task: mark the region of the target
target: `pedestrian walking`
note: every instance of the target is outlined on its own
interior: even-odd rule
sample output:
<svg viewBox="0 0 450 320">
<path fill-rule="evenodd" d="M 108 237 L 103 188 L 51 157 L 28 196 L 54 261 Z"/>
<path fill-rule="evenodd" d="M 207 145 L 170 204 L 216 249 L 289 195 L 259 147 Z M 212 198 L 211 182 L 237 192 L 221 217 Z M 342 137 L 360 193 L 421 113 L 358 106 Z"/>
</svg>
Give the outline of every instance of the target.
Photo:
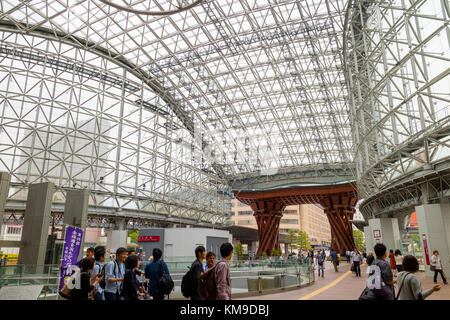
<svg viewBox="0 0 450 320">
<path fill-rule="evenodd" d="M 347 263 L 351 263 L 351 256 L 352 252 L 348 250 L 346 251 Z"/>
<path fill-rule="evenodd" d="M 432 269 L 434 269 L 434 283 L 437 283 L 437 278 L 438 274 L 440 274 L 445 285 L 446 284 L 448 283 L 444 274 L 442 265 L 442 261 L 440 257 L 439 258 L 439 254 L 438 250 L 434 250 L 436 251 L 433 251 L 433 255 L 431 259 L 431 263 L 430 270 L 433 271 Z"/>
<path fill-rule="evenodd" d="M 204 300 L 199 296 L 198 291 L 198 283 L 200 279 L 201 274 L 203 271 L 203 261 L 206 257 L 206 249 L 202 246 L 198 246 L 195 250 L 195 252 L 196 260 L 192 263 L 191 268 L 191 278 L 192 280 L 190 284 L 191 285 L 190 292 L 191 292 L 190 297 L 192 301 Z"/>
<path fill-rule="evenodd" d="M 165 274 L 170 275 L 169 271 L 165 262 L 162 260 L 160 264 L 160 259 L 163 253 L 159 248 L 153 248 L 153 260 L 146 265 L 145 270 L 145 277 L 148 281 L 148 292 L 153 298 L 153 300 L 164 300 L 164 292 L 161 292 L 159 285 L 159 281 L 163 274 L 161 267 L 161 263 L 164 270 Z"/>
<path fill-rule="evenodd" d="M 415 256 L 410 255 L 406 255 L 403 259 L 402 263 L 403 271 L 400 271 L 397 276 L 397 289 L 398 287 L 397 298 L 399 300 L 423 300 L 425 299 L 434 292 L 440 290 L 440 285 L 435 285 L 430 289 L 423 292 L 421 284 L 415 273 L 419 270 L 419 265 L 418 261 Z"/>
<path fill-rule="evenodd" d="M 331 257 L 335 272 L 338 272 L 338 266 L 339 262 L 338 260 L 338 256 L 334 250 L 332 250 L 330 255 Z"/>
<path fill-rule="evenodd" d="M 216 256 L 214 252 L 208 252 L 206 256 L 206 263 L 203 269 L 204 272 L 211 268 L 215 266 L 215 262 Z"/>
<path fill-rule="evenodd" d="M 319 251 L 316 256 L 316 260 L 318 268 L 318 275 L 319 277 L 322 276 L 323 279 L 324 275 L 324 263 L 325 259 L 323 254 Z M 322 271 L 322 275 L 321 276 L 321 271 Z"/>
<path fill-rule="evenodd" d="M 387 247 L 383 244 L 376 244 L 374 247 L 376 258 L 371 264 L 368 278 L 366 283 L 366 287 L 362 293 L 359 299 L 362 300 L 394 300 L 394 293 L 393 286 L 396 282 L 393 277 L 392 269 L 390 267 L 389 263 L 385 261 L 387 254 Z"/>
<path fill-rule="evenodd" d="M 86 256 L 75 263 L 75 265 L 79 267 L 81 270 L 81 261 L 85 258 L 87 258 L 94 257 L 95 251 L 96 250 L 92 247 L 89 247 L 86 251 Z"/>
<path fill-rule="evenodd" d="M 375 258 L 372 252 L 369 252 L 368 256 L 367 257 L 367 263 L 369 267 L 373 262 L 375 259 Z M 366 269 L 369 270 L 369 268 Z"/>
<path fill-rule="evenodd" d="M 95 248 L 94 256 L 95 258 L 95 264 L 92 271 L 91 270 L 90 276 L 92 277 L 96 274 L 102 274 L 102 271 L 104 267 L 104 264 L 106 251 L 105 247 L 101 246 Z M 94 300 L 105 300 L 104 290 L 105 289 L 101 287 L 101 283 L 97 283 L 95 287 L 93 295 L 94 295 Z"/>
<path fill-rule="evenodd" d="M 140 255 L 138 255 L 136 254 L 136 250 L 133 248 L 132 248 L 128 250 L 128 256 L 136 255 L 140 263 L 141 258 L 140 260 Z M 135 272 L 136 276 L 141 276 L 143 273 L 143 271 L 138 268 L 136 268 L 134 272 Z"/>
<path fill-rule="evenodd" d="M 352 262 L 353 270 L 355 271 L 356 277 L 361 277 L 361 271 L 360 266 L 362 258 L 358 250 L 356 249 L 355 249 L 352 255 Z"/>
<path fill-rule="evenodd" d="M 126 248 L 121 247 L 116 250 L 116 258 L 108 263 L 105 267 L 105 288 L 104 292 L 105 296 L 105 300 L 112 301 L 121 300 L 121 295 L 122 285 L 125 273 L 125 266 L 124 262 L 127 257 L 127 252 Z"/>
<path fill-rule="evenodd" d="M 225 243 L 220 246 L 221 259 L 216 265 L 214 272 L 215 272 L 215 279 L 217 290 L 217 295 L 216 300 L 231 300 L 231 285 L 230 270 L 229 261 L 231 260 L 233 252 L 233 246 L 229 243 Z"/>
<path fill-rule="evenodd" d="M 396 266 L 395 255 L 393 250 L 390 250 L 389 255 L 390 263 L 390 267 L 394 275 L 396 275 L 396 270 L 397 270 Z"/>
<path fill-rule="evenodd" d="M 139 268 L 140 262 L 136 255 L 129 255 L 125 261 L 125 265 L 126 269 L 124 278 L 123 283 L 122 296 L 124 300 L 141 300 L 145 294 L 140 290 L 143 290 L 142 286 L 138 280 L 135 270 Z"/>
<path fill-rule="evenodd" d="M 403 257 L 400 250 L 398 249 L 396 249 L 395 252 L 395 257 L 396 268 L 397 272 L 399 272 L 403 271 Z"/>
<path fill-rule="evenodd" d="M 100 273 L 98 273 L 91 277 L 90 274 L 94 266 L 95 262 L 94 258 L 90 257 L 82 259 L 80 264 L 81 268 L 79 277 L 76 278 L 75 287 L 72 291 L 71 300 L 94 300 L 93 293 L 95 288 L 101 279 Z"/>
</svg>

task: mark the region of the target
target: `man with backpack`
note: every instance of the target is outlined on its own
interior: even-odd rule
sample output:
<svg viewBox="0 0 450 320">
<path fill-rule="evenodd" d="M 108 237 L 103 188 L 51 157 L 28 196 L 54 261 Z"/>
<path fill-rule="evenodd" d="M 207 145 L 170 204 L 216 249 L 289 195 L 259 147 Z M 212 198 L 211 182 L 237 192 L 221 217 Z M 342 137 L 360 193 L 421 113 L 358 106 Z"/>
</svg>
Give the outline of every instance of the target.
<svg viewBox="0 0 450 320">
<path fill-rule="evenodd" d="M 192 264 L 190 270 L 192 279 L 191 284 L 190 292 L 191 292 L 190 296 L 191 300 L 204 300 L 199 296 L 198 291 L 198 283 L 200 279 L 201 274 L 203 271 L 203 261 L 206 257 L 206 249 L 202 246 L 198 246 L 195 250 L 196 259 Z"/>
<path fill-rule="evenodd" d="M 104 274 L 105 272 L 103 264 L 105 260 L 106 249 L 102 246 L 99 246 L 95 248 L 94 256 L 95 258 L 95 264 L 92 271 L 91 270 L 90 276 L 92 277 L 97 274 L 99 274 L 103 277 L 101 281 L 95 286 L 94 293 L 94 300 L 105 300 L 104 290 L 106 284 Z"/>
<path fill-rule="evenodd" d="M 393 274 L 389 263 L 385 261 L 387 249 L 385 245 L 380 243 L 375 245 L 374 249 L 376 257 L 376 259 L 371 263 L 369 271 L 369 275 L 367 280 L 366 287 L 359 299 L 362 300 L 394 300 L 394 291 L 393 286 L 396 282 L 393 278 Z"/>
<path fill-rule="evenodd" d="M 221 259 L 216 265 L 214 270 L 215 272 L 215 282 L 217 290 L 217 295 L 216 300 L 231 300 L 231 282 L 229 261 L 231 260 L 233 252 L 233 246 L 229 243 L 225 243 L 220 246 Z"/>
<path fill-rule="evenodd" d="M 152 261 L 146 264 L 145 271 L 145 278 L 148 279 L 148 289 L 149 295 L 153 296 L 153 300 L 164 300 L 164 296 L 169 294 L 173 287 L 173 281 L 171 280 L 169 271 L 165 262 L 161 259 L 163 252 L 158 248 L 154 248 L 152 253 L 153 257 Z"/>
<path fill-rule="evenodd" d="M 113 301 L 117 300 L 121 300 L 121 296 L 122 284 L 125 273 L 125 266 L 124 261 L 127 257 L 127 252 L 126 248 L 121 247 L 116 250 L 116 258 L 108 263 L 105 267 L 105 288 L 104 292 L 105 296 L 105 300 L 111 300 Z"/>
</svg>

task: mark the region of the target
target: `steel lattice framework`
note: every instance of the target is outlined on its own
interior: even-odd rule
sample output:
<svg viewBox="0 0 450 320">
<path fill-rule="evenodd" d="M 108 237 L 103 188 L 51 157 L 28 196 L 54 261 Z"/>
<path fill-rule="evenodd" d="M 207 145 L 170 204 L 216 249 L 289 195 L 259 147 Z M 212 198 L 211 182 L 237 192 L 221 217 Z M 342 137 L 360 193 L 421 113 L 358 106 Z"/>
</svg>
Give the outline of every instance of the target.
<svg viewBox="0 0 450 320">
<path fill-rule="evenodd" d="M 359 194 L 367 200 L 361 205 L 361 211 L 367 216 L 377 213 L 398 211 L 437 198 L 444 197 L 450 186 L 449 174 L 450 144 L 450 118 L 449 114 L 450 92 L 450 32 L 449 25 L 450 9 L 448 1 L 403 0 L 379 1 L 354 0 L 349 3 L 344 44 L 348 86 L 351 90 L 349 97 L 352 117 L 358 187 Z M 429 190 L 424 199 L 423 187 Z"/>
<path fill-rule="evenodd" d="M 84 187 L 92 190 L 90 206 L 113 207 L 224 224 L 227 217 L 229 190 L 254 184 L 261 188 L 267 179 L 274 178 L 273 188 L 284 183 L 343 183 L 357 178 L 360 195 L 368 200 L 361 208 L 375 208 L 374 199 L 424 164 L 439 165 L 448 160 L 449 46 L 449 9 L 447 1 L 403 0 L 378 1 L 350 0 L 223 1 L 205 0 L 187 10 L 177 11 L 199 1 L 153 0 L 109 1 L 133 9 L 126 11 L 110 6 L 99 0 L 61 1 L 24 1 L 2 0 L 0 6 L 0 170 L 12 173 L 14 190 L 11 199 L 18 198 L 29 183 L 51 180 L 61 190 L 57 194 L 62 200 L 66 189 Z M 174 14 L 158 16 L 139 14 L 136 10 L 149 12 L 166 11 Z"/>
</svg>

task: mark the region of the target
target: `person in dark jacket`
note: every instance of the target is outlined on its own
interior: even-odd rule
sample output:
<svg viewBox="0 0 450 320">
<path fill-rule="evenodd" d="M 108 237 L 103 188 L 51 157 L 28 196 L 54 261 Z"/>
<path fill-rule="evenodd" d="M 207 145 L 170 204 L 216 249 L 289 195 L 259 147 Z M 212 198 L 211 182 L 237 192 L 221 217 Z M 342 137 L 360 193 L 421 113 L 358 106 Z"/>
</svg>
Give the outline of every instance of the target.
<svg viewBox="0 0 450 320">
<path fill-rule="evenodd" d="M 369 267 L 375 259 L 375 258 L 372 252 L 370 252 L 367 257 L 367 263 Z"/>
<path fill-rule="evenodd" d="M 201 274 L 203 271 L 203 261 L 206 257 L 206 249 L 202 246 L 198 246 L 195 250 L 196 260 L 192 263 L 191 268 L 192 285 L 191 292 L 191 297 L 190 295 L 191 300 L 203 300 L 198 294 L 198 282 L 200 279 Z"/>
<path fill-rule="evenodd" d="M 338 257 L 335 251 L 333 249 L 330 255 L 332 259 L 332 261 L 334 268 L 335 272 L 338 272 L 338 268 L 337 267 L 339 262 L 338 261 Z"/>
<path fill-rule="evenodd" d="M 139 291 L 141 286 L 137 278 L 135 271 L 139 266 L 139 258 L 135 255 L 131 255 L 126 258 L 125 264 L 126 270 L 123 283 L 122 295 L 125 300 L 139 300 L 139 296 L 145 295 Z"/>
<path fill-rule="evenodd" d="M 169 271 L 165 262 L 162 260 L 160 264 L 160 259 L 163 253 L 158 247 L 153 250 L 153 261 L 146 264 L 145 271 L 145 277 L 148 281 L 148 289 L 149 295 L 153 296 L 153 300 L 164 300 L 164 294 L 159 291 L 158 284 L 162 276 L 161 263 L 167 275 L 170 275 Z"/>
<path fill-rule="evenodd" d="M 80 267 L 81 265 L 81 271 L 78 284 L 76 280 L 75 288 L 72 291 L 72 300 L 89 300 L 89 294 L 95 289 L 96 285 L 100 282 L 101 278 L 100 274 L 96 274 L 92 277 L 90 277 L 90 273 L 94 266 L 95 260 L 92 257 L 81 259 Z"/>
</svg>

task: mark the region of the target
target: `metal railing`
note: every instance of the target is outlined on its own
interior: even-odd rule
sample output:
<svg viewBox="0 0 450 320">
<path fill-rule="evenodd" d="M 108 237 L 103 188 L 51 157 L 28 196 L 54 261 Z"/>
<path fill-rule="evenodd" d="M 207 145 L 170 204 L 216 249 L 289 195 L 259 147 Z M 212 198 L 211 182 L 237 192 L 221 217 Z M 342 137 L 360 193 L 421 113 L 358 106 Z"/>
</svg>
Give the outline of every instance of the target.
<svg viewBox="0 0 450 320">
<path fill-rule="evenodd" d="M 240 260 L 230 261 L 231 287 L 232 295 L 240 294 L 255 295 L 270 291 L 299 287 L 310 284 L 314 282 L 314 270 L 312 265 L 307 261 L 300 262 L 296 260 L 278 261 L 271 261 L 268 259 L 258 261 Z M 43 285 L 42 290 L 37 300 L 59 300 L 64 299 L 59 296 L 58 292 L 60 280 L 59 276 L 60 272 L 58 265 L 15 265 L 0 267 L 0 288 L 6 286 L 14 286 Z M 176 299 L 183 298 L 181 291 L 181 280 L 194 260 L 189 261 L 166 262 L 175 285 L 174 291 L 170 296 L 171 299 Z M 144 270 L 147 262 L 141 262 L 140 270 Z M 145 276 L 140 276 L 140 281 L 145 281 Z"/>
</svg>

